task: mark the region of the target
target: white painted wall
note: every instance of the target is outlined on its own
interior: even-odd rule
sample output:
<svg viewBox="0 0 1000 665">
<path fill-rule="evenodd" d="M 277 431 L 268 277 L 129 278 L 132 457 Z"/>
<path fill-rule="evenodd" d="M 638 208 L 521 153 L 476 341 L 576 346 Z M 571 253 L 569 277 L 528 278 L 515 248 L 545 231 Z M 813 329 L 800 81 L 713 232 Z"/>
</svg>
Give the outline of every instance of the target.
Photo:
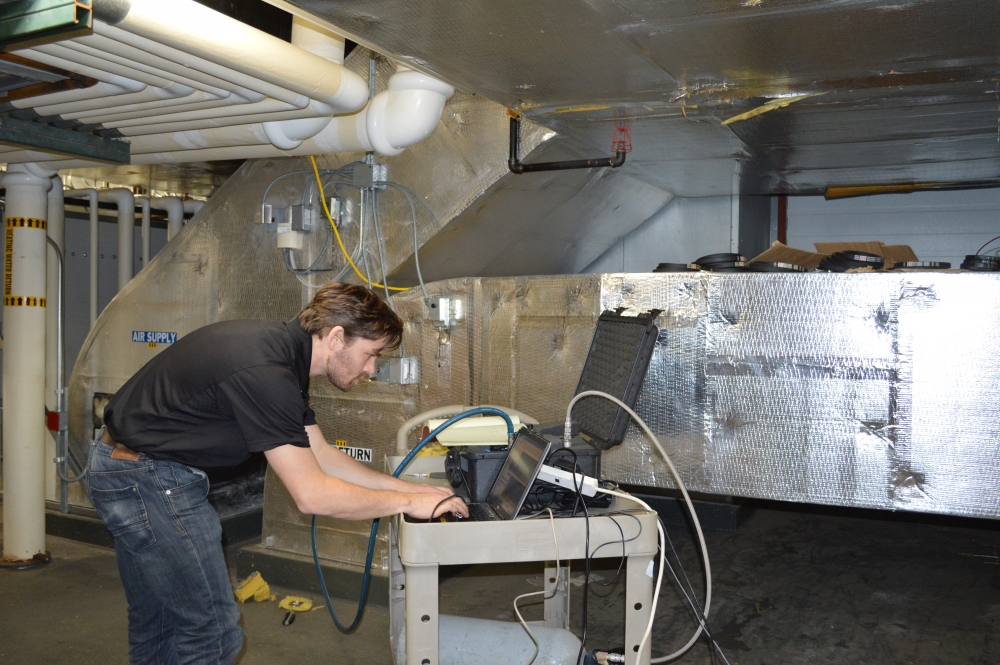
<svg viewBox="0 0 1000 665">
<path fill-rule="evenodd" d="M 738 197 L 728 196 L 692 198 L 675 198 L 641 225 L 620 239 L 601 256 L 584 269 L 583 273 L 629 272 L 649 272 L 662 262 L 689 263 L 702 256 L 713 253 L 734 251 L 738 236 L 738 223 L 733 221 L 738 215 Z"/>
<path fill-rule="evenodd" d="M 876 240 L 889 244 L 906 244 L 911 246 L 921 261 L 949 261 L 956 269 L 967 254 L 972 254 L 993 237 L 1000 235 L 1000 189 L 975 189 L 970 190 L 921 192 L 909 194 L 893 194 L 827 201 L 820 197 L 789 197 L 787 239 L 790 246 L 813 251 L 815 242 L 861 241 Z M 1000 247 L 1000 239 L 990 245 L 986 252 L 996 254 Z"/>
</svg>

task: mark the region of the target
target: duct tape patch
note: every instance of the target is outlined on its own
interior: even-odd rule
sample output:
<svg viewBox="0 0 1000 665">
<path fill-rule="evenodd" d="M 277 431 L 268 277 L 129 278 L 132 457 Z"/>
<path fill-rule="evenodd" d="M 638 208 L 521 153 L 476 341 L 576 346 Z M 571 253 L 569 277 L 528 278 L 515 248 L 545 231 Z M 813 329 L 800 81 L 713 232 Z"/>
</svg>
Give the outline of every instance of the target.
<svg viewBox="0 0 1000 665">
<path fill-rule="evenodd" d="M 46 307 L 46 298 L 41 297 L 12 296 L 8 295 L 4 297 L 4 307 Z"/>
</svg>

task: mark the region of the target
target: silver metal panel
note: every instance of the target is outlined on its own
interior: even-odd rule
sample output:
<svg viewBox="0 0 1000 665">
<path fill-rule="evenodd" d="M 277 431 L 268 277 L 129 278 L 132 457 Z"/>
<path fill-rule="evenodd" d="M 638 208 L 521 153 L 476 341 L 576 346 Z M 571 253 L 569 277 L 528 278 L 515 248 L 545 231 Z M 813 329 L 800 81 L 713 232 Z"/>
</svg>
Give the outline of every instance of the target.
<svg viewBox="0 0 1000 665">
<path fill-rule="evenodd" d="M 408 348 L 421 350 L 421 386 L 361 385 L 349 395 L 329 393 L 331 418 L 322 422 L 330 438 L 348 436 L 352 444 L 373 448 L 377 456 L 392 454 L 394 424 L 423 410 L 453 402 L 509 404 L 545 422 L 561 422 L 583 363 L 599 312 L 623 306 L 628 313 L 660 308 L 658 344 L 636 409 L 660 438 L 691 491 L 789 501 L 998 518 L 1000 507 L 996 494 L 1000 433 L 1000 356 L 992 335 L 1000 320 L 1000 278 L 982 274 L 729 275 L 649 273 L 457 280 L 429 284 L 431 294 L 462 297 L 469 315 L 449 335 L 417 322 L 423 315 L 420 294 L 404 294 Z M 622 446 L 604 453 L 602 465 L 605 478 L 648 486 L 675 486 L 660 456 L 633 425 Z M 265 536 L 273 546 L 307 554 L 305 524 L 278 483 L 271 478 L 265 508 Z M 346 531 L 333 524 L 321 532 L 322 550 L 351 565 L 362 555 L 366 530 Z"/>
<path fill-rule="evenodd" d="M 304 0 L 289 1 L 393 56 L 431 70 L 464 90 L 486 96 L 556 131 L 576 149 L 608 154 L 616 114 L 633 119 L 633 151 L 627 172 L 677 196 L 820 192 L 830 185 L 929 182 L 1000 182 L 1000 159 L 996 139 L 996 33 L 1000 25 L 1000 7 L 988 0 L 937 2 L 886 0 L 720 0 L 692 3 L 645 0 L 558 0 L 512 6 L 495 0 L 472 0 L 461 5 L 437 0 L 422 3 Z M 724 127 L 721 122 L 777 99 L 806 94 L 818 95 Z"/>
</svg>

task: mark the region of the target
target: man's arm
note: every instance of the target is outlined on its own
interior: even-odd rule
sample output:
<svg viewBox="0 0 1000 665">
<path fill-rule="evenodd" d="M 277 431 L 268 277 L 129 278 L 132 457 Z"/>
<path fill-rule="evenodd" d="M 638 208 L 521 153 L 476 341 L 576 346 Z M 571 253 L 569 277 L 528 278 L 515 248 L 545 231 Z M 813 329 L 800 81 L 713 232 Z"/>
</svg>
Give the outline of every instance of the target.
<svg viewBox="0 0 1000 665">
<path fill-rule="evenodd" d="M 419 519 L 437 517 L 447 512 L 456 512 L 467 517 L 468 511 L 463 501 L 457 497 L 448 498 L 449 491 L 439 488 L 434 492 L 397 491 L 364 487 L 324 473 L 313 450 L 291 445 L 284 445 L 264 452 L 269 464 L 288 490 L 300 511 L 307 514 L 326 515 L 344 519 L 369 519 L 391 515 L 402 512 Z M 349 459 L 347 455 L 334 451 L 330 451 Z M 412 484 L 403 482 L 403 486 L 416 487 Z"/>
<path fill-rule="evenodd" d="M 395 478 L 390 475 L 379 472 L 362 463 L 355 460 L 345 453 L 328 444 L 318 425 L 305 426 L 312 452 L 324 474 L 367 488 L 378 490 L 389 490 L 412 493 L 430 493 L 439 494 L 441 498 L 454 492 L 438 486 L 412 483 Z"/>
</svg>

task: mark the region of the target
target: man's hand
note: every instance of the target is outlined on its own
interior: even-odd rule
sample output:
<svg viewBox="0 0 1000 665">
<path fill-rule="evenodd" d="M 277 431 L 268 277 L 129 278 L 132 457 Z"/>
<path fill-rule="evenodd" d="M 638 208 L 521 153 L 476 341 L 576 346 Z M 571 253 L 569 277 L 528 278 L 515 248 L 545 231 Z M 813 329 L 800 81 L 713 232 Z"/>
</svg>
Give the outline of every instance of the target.
<svg viewBox="0 0 1000 665">
<path fill-rule="evenodd" d="M 436 485 L 413 483 L 406 481 L 402 481 L 407 483 L 406 491 L 412 493 L 425 493 L 438 495 L 440 500 L 447 496 L 453 495 L 454 491 L 450 488 Z"/>
<path fill-rule="evenodd" d="M 403 512 L 416 519 L 430 519 L 439 517 L 449 512 L 459 514 L 463 517 L 469 517 L 468 509 L 464 501 L 459 496 L 452 496 L 449 500 L 444 499 L 450 492 L 444 494 L 424 492 L 410 495 L 410 506 Z M 445 488 L 436 487 L 437 490 L 445 490 Z M 423 486 L 429 488 L 434 486 Z"/>
</svg>

